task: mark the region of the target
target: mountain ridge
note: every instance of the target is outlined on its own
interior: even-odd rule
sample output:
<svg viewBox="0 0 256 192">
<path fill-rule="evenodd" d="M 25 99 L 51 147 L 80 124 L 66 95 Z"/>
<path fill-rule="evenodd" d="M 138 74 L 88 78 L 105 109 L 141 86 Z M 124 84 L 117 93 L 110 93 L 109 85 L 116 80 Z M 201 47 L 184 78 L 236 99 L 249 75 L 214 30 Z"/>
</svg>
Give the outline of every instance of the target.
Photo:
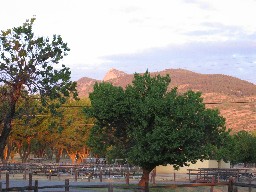
<svg viewBox="0 0 256 192">
<path fill-rule="evenodd" d="M 163 76 L 169 74 L 171 78 L 171 82 L 167 90 L 177 87 L 180 93 L 184 92 L 188 90 L 199 91 L 202 93 L 202 97 L 207 108 L 215 108 L 219 110 L 221 114 L 226 118 L 226 122 L 227 128 L 231 128 L 235 132 L 241 130 L 245 130 L 249 131 L 256 130 L 256 85 L 238 78 L 226 75 L 218 74 L 202 74 L 183 69 L 164 69 L 166 70 L 155 72 L 150 72 L 151 76 L 159 75 Z M 114 69 L 110 69 L 106 75 L 114 71 L 115 73 L 111 75 L 106 79 L 104 81 L 112 83 L 115 86 L 120 86 L 124 88 L 133 81 L 134 74 L 130 74 Z M 77 81 L 77 88 L 79 97 L 88 97 L 89 93 L 93 91 L 93 86 L 95 82 L 102 82 L 102 81 L 84 77 Z"/>
</svg>

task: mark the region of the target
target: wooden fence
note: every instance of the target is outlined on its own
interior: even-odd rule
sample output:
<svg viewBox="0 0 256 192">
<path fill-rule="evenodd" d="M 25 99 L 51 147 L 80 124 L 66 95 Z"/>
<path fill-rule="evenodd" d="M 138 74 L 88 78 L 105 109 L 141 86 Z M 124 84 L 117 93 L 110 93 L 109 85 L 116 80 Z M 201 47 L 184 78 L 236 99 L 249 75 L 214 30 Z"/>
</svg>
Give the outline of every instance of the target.
<svg viewBox="0 0 256 192">
<path fill-rule="evenodd" d="M 20 164 L 18 163 L 14 164 L 0 164 L 0 173 L 8 171 L 11 174 L 23 173 L 25 178 L 27 175 L 29 171 L 35 175 L 44 176 L 50 177 L 48 176 L 56 176 L 60 177 L 62 173 L 63 174 L 68 174 L 73 175 L 77 174 L 77 176 L 82 176 L 86 177 L 86 178 L 90 176 L 97 177 L 101 174 L 102 176 L 109 177 L 118 175 L 120 176 L 124 176 L 129 172 L 131 177 L 131 175 L 135 177 L 141 175 L 142 172 L 140 168 L 136 166 L 121 165 L 117 165 L 95 164 L 81 164 L 77 165 L 69 164 L 42 164 L 38 163 L 30 164 Z M 1 178 L 1 173 L 0 175 L 0 180 Z"/>
<path fill-rule="evenodd" d="M 13 191 L 22 191 L 20 192 L 28 191 L 32 191 L 37 192 L 41 190 L 39 189 L 62 189 L 66 192 L 72 191 L 72 189 L 106 189 L 110 192 L 114 192 L 114 189 L 127 189 L 136 190 L 134 189 L 144 192 L 149 192 L 151 188 L 152 189 L 174 189 L 180 187 L 194 187 L 192 188 L 201 187 L 210 187 L 210 192 L 213 192 L 215 186 L 228 186 L 227 191 L 228 192 L 238 192 L 237 187 L 237 186 L 248 187 L 250 192 L 252 188 L 256 188 L 256 186 L 254 185 L 245 185 L 234 185 L 233 181 L 218 183 L 195 183 L 177 184 L 161 185 L 149 186 L 147 183 L 145 187 L 133 186 L 128 186 L 130 185 L 125 186 L 109 183 L 110 184 L 96 185 L 70 185 L 68 179 L 66 179 L 64 184 L 62 185 L 55 185 L 43 186 L 39 187 L 38 184 L 38 180 L 35 180 L 34 185 L 32 185 L 21 187 L 15 187 L 2 189 L 2 182 L 0 182 L 0 192 Z"/>
<path fill-rule="evenodd" d="M 125 185 L 112 184 L 114 183 L 95 185 L 88 185 L 88 183 L 83 185 L 74 185 L 70 184 L 69 179 L 65 179 L 65 180 L 64 184 L 60 185 L 53 185 L 39 186 L 39 181 L 35 180 L 33 186 L 32 173 L 29 174 L 29 184 L 28 186 L 18 187 L 10 187 L 10 183 L 9 174 L 7 171 L 6 176 L 5 183 L 5 187 L 4 189 L 1 180 L 0 183 L 0 192 L 11 191 L 32 191 L 37 192 L 41 190 L 39 189 L 54 189 L 52 188 L 58 189 L 56 188 L 61 189 L 65 191 L 72 191 L 72 189 L 91 189 L 89 188 L 98 189 L 96 188 L 106 189 L 110 192 L 114 192 L 114 189 L 128 189 L 137 190 L 145 192 L 149 192 L 151 188 L 152 189 L 172 189 L 180 187 L 210 187 L 210 192 L 214 192 L 214 187 L 219 186 L 227 186 L 227 192 L 238 192 L 238 188 L 236 187 L 247 187 L 249 192 L 251 192 L 252 188 L 256 188 L 256 185 L 249 183 L 248 184 L 244 183 L 236 183 L 234 179 L 234 178 L 231 177 L 228 182 L 215 182 L 215 177 L 212 177 L 212 179 L 211 183 L 178 183 L 174 184 L 158 185 L 149 185 L 147 182 L 145 187 L 141 187 L 132 185 L 129 185 L 129 178 Z"/>
</svg>

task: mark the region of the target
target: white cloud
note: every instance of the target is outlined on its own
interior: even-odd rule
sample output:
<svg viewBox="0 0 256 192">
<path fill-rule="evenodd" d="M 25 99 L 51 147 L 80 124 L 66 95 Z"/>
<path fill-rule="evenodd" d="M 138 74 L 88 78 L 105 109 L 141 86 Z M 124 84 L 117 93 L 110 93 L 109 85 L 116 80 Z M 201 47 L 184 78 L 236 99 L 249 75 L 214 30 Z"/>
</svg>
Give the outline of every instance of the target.
<svg viewBox="0 0 256 192">
<path fill-rule="evenodd" d="M 1 2 L 0 21 L 0 29 L 4 29 L 19 25 L 36 14 L 37 20 L 35 26 L 35 30 L 37 34 L 44 35 L 60 34 L 67 43 L 71 49 L 69 56 L 64 61 L 75 71 L 79 65 L 89 66 L 103 67 L 108 65 L 110 61 L 102 59 L 109 55 L 143 53 L 145 50 L 150 49 L 180 45 L 197 42 L 220 42 L 248 40 L 254 41 L 254 35 L 256 31 L 256 23 L 253 18 L 256 18 L 256 1 L 252 0 L 163 0 L 156 1 L 152 0 L 129 0 L 125 1 L 115 0 L 72 0 L 74 1 L 66 0 L 10 0 Z"/>
</svg>

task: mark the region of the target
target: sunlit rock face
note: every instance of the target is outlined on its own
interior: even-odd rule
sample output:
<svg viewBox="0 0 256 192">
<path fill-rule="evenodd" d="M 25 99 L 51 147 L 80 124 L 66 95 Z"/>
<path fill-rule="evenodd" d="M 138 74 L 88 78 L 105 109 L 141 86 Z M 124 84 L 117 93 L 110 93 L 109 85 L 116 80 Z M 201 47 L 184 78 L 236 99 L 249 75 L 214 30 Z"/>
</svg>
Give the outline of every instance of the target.
<svg viewBox="0 0 256 192">
<path fill-rule="evenodd" d="M 117 70 L 117 69 L 112 68 L 112 69 L 109 70 L 105 76 L 103 80 L 104 81 L 106 81 L 117 78 L 127 75 L 125 72 Z"/>
</svg>

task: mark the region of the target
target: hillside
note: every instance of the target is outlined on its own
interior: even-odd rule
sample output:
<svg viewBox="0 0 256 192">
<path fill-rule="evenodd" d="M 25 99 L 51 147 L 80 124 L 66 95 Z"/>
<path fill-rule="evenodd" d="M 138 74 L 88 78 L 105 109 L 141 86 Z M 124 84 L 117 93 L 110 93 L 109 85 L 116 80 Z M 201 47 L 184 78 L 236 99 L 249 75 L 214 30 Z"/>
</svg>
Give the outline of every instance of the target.
<svg viewBox="0 0 256 192">
<path fill-rule="evenodd" d="M 96 81 L 97 83 L 97 80 L 85 77 L 82 78 L 77 81 L 77 89 L 79 97 L 88 97 L 89 93 L 93 91 L 93 87 L 95 83 Z"/>
<path fill-rule="evenodd" d="M 184 92 L 188 90 L 198 91 L 202 92 L 202 96 L 207 107 L 212 108 L 218 108 L 223 116 L 226 118 L 227 128 L 231 128 L 235 132 L 241 130 L 245 130 L 249 131 L 256 130 L 256 85 L 230 76 L 217 74 L 201 74 L 182 69 L 167 69 L 163 71 L 150 73 L 153 75 L 158 75 L 156 74 L 164 75 L 169 74 L 171 78 L 171 82 L 169 86 L 169 90 L 174 87 L 178 87 L 178 92 Z M 132 82 L 134 74 L 127 74 L 112 68 L 105 76 L 104 81 L 110 82 L 116 86 L 120 86 L 124 88 Z M 88 97 L 89 93 L 93 91 L 93 85 L 97 80 L 84 77 L 77 81 L 77 88 L 80 97 Z"/>
</svg>

